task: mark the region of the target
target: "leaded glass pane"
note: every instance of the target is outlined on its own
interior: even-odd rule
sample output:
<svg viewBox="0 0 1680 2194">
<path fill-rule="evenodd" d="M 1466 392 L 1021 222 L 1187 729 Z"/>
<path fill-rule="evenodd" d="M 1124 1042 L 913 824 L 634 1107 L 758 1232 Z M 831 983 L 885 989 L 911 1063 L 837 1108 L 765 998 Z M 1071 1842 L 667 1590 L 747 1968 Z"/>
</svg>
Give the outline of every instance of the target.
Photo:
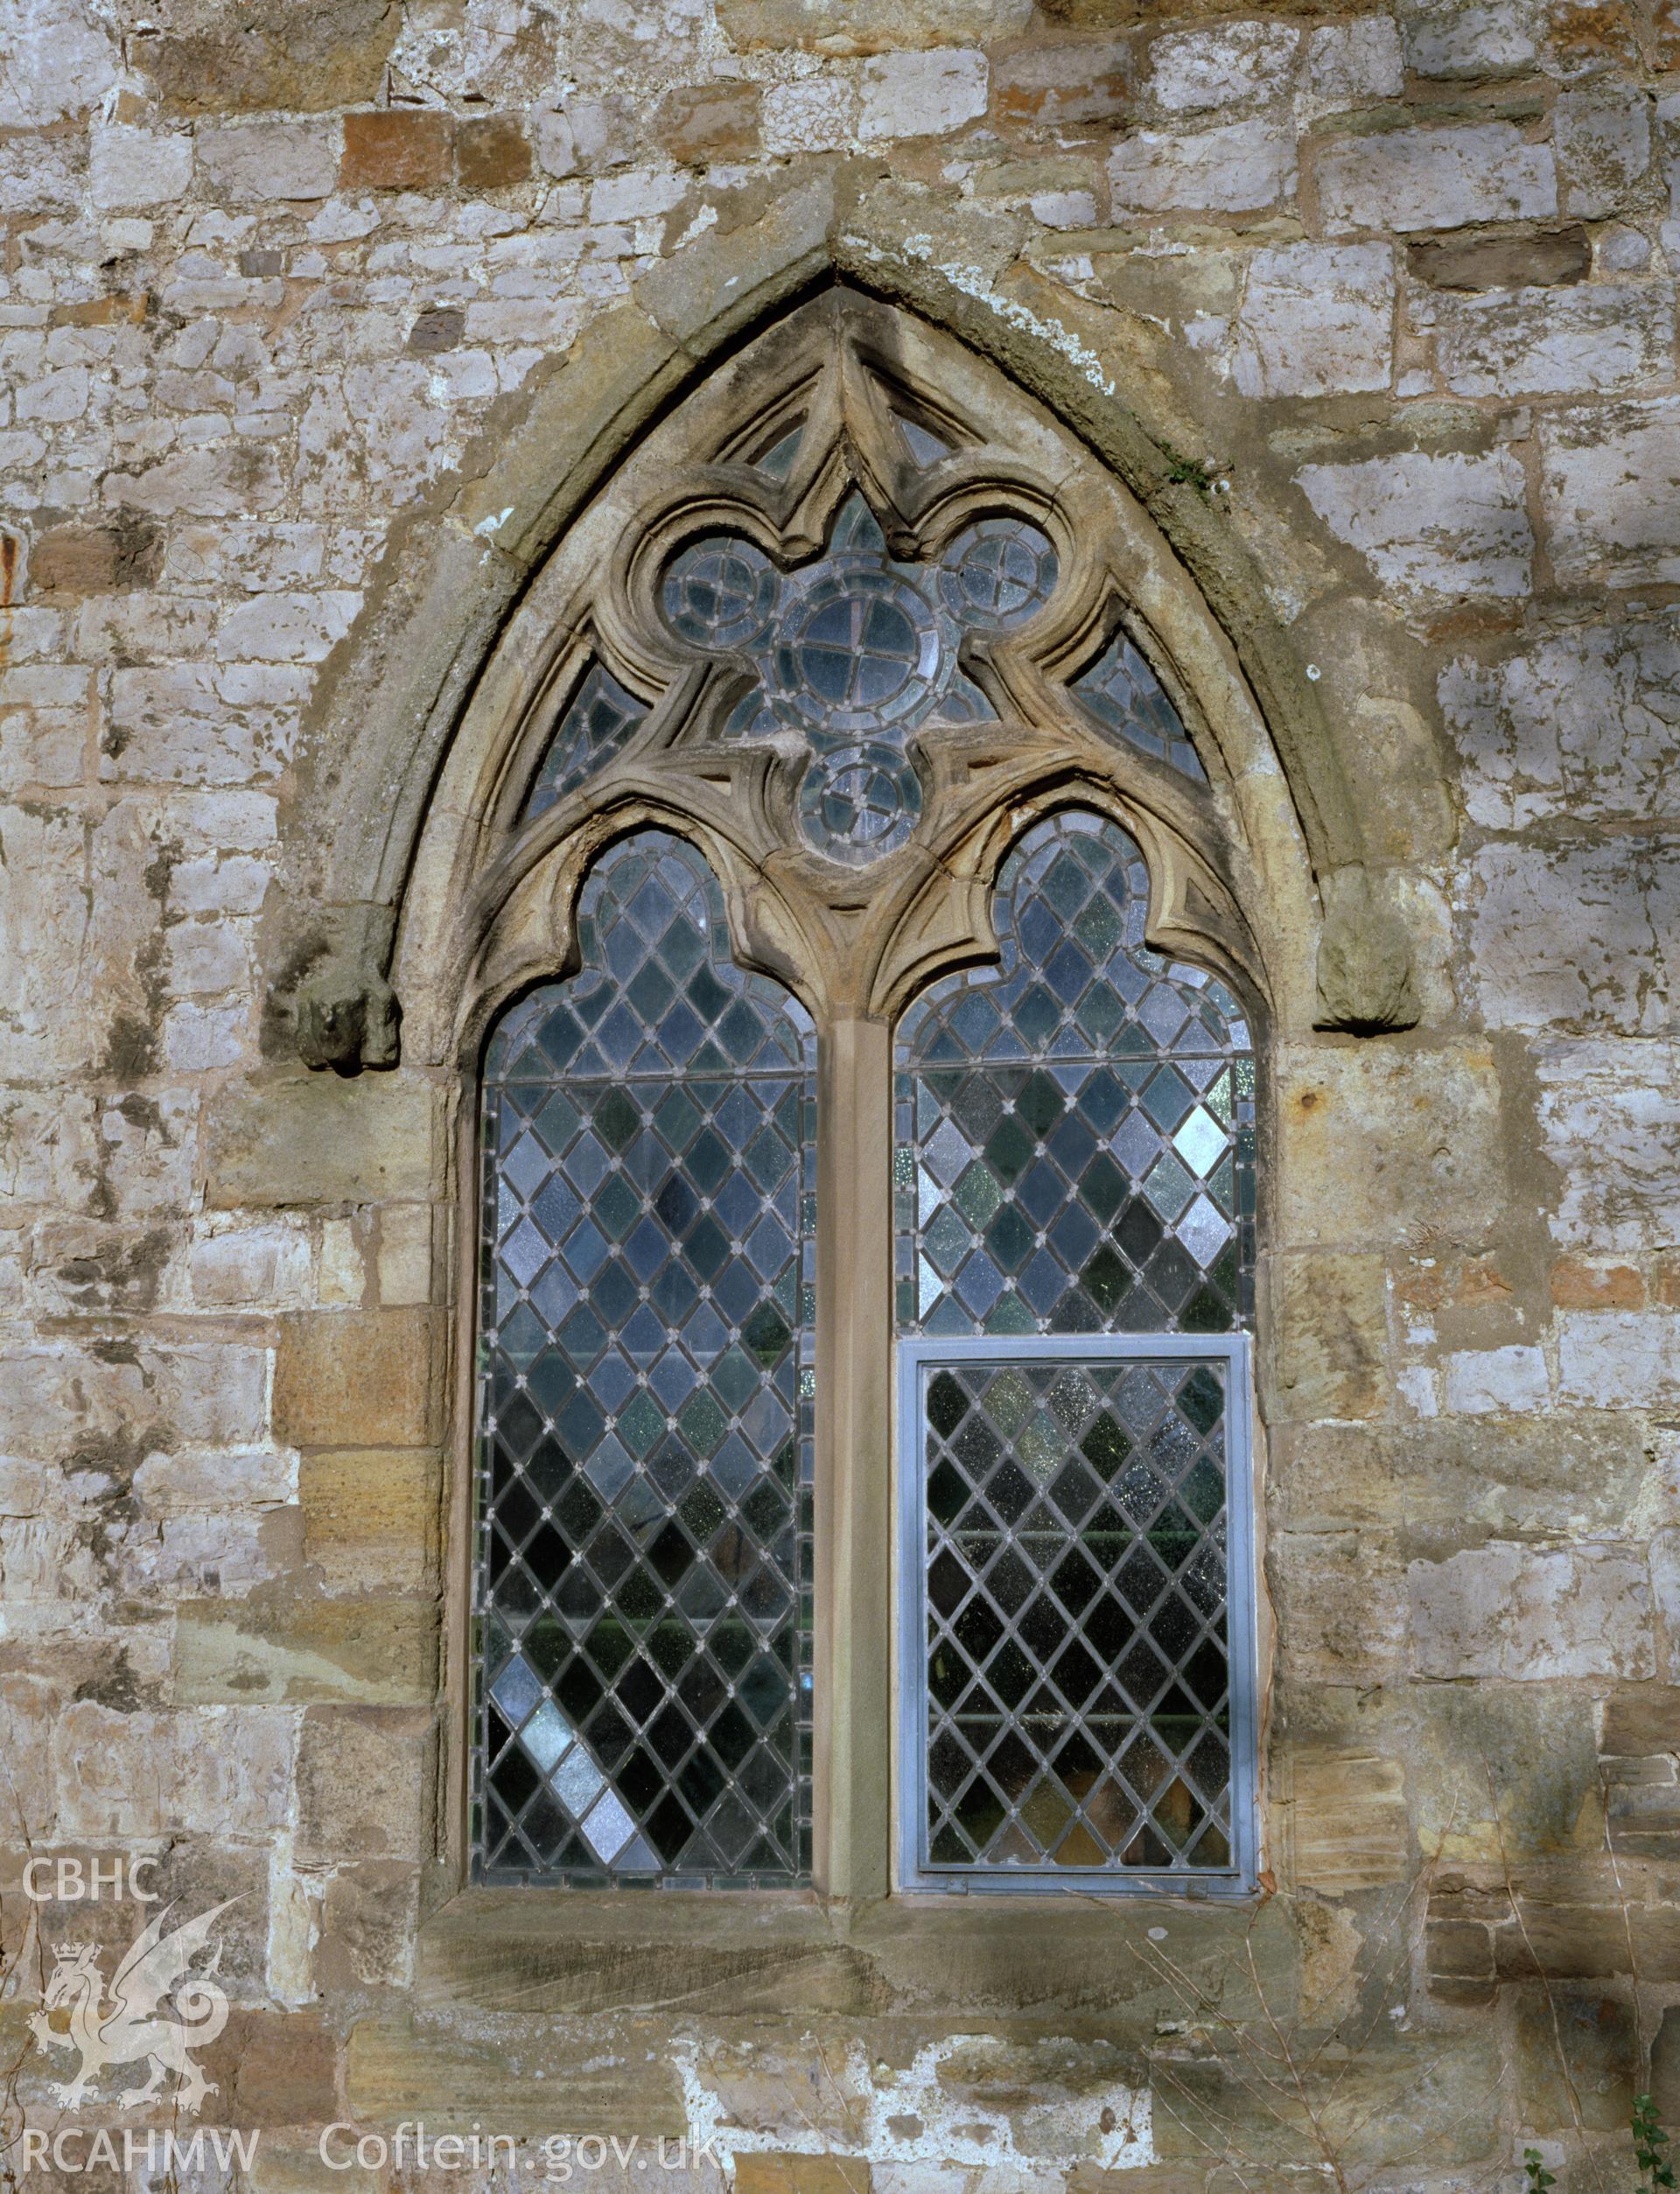
<svg viewBox="0 0 1680 2194">
<path fill-rule="evenodd" d="M 1227 1554 L 1228 1361 L 1093 1354 L 919 1364 L 916 1404 L 925 1525 L 918 1606 L 925 1642 L 925 1814 L 919 1863 L 935 1875 L 1008 1868 L 1227 1875 L 1232 1874 L 1233 1643 Z"/>
<path fill-rule="evenodd" d="M 1157 759 L 1166 761 L 1188 778 L 1203 784 L 1207 775 L 1181 720 L 1152 669 L 1123 631 L 1117 633 L 1098 661 L 1072 683 L 1070 690 L 1104 730 Z"/>
<path fill-rule="evenodd" d="M 795 571 L 780 573 L 754 545 L 733 536 L 710 536 L 683 549 L 666 571 L 662 596 L 665 616 L 678 637 L 705 651 L 746 655 L 759 673 L 759 684 L 724 725 L 724 737 L 763 738 L 793 730 L 812 752 L 799 795 L 802 829 L 816 849 L 847 864 L 862 865 L 908 841 L 920 812 L 921 789 L 908 756 L 909 736 L 924 723 L 976 721 L 992 711 L 956 662 L 962 631 L 1002 631 L 1024 622 L 1047 601 L 1057 579 L 1056 557 L 1046 535 L 1025 519 L 989 517 L 962 529 L 935 566 L 895 561 L 862 496 L 853 494 L 838 513 L 826 554 Z"/>
<path fill-rule="evenodd" d="M 719 887 L 696 851 L 671 836 L 648 831 L 612 847 L 589 875 L 579 906 L 580 973 L 529 994 L 504 1016 L 487 1048 L 483 1091 L 484 1195 L 479 1474 L 480 1741 L 474 1764 L 473 1865 L 480 1880 L 542 1878 L 571 1883 L 788 1884 L 808 1877 L 810 1861 L 810 1535 L 815 1090 L 813 1030 L 802 1007 L 774 984 L 732 964 Z"/>
<path fill-rule="evenodd" d="M 525 820 L 540 815 L 590 778 L 620 750 L 648 714 L 645 705 L 624 690 L 598 662 L 589 669 L 552 739 L 526 803 Z"/>
<path fill-rule="evenodd" d="M 1203 971 L 1166 961 L 1143 944 L 1149 879 L 1139 849 L 1113 824 L 1072 810 L 1035 825 L 1011 853 L 999 877 L 995 909 L 1000 964 L 943 978 L 906 1013 L 899 1035 L 896 1158 L 898 1314 L 901 1331 L 936 1334 L 1219 1332 L 1246 1324 L 1251 1314 L 1254 1212 L 1254 1074 L 1248 1026 L 1230 991 Z"/>
</svg>

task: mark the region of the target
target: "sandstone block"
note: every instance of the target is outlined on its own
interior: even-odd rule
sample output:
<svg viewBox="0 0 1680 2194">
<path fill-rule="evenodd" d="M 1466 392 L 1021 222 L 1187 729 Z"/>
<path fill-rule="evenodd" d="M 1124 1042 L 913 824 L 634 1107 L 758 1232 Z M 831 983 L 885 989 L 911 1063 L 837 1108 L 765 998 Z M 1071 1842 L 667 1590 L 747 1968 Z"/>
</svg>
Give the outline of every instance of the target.
<svg viewBox="0 0 1680 2194">
<path fill-rule="evenodd" d="M 314 1987 L 323 1994 L 405 1984 L 410 1980 L 419 1910 L 419 1867 L 405 1861 L 373 1859 L 337 1869 L 327 1885 L 323 1903 L 319 1936 L 312 1963 Z"/>
<path fill-rule="evenodd" d="M 1456 393 L 1474 396 L 1624 392 L 1670 376 L 1675 342 L 1675 300 L 1669 284 L 1628 284 L 1452 299 L 1438 308 L 1438 348 L 1443 378 Z"/>
<path fill-rule="evenodd" d="M 424 1706 L 435 1693 L 438 1652 L 436 1606 L 428 1601 L 378 1599 L 273 1601 L 265 1596 L 230 1607 L 224 1602 L 184 1602 L 176 1611 L 173 1676 L 176 1696 L 187 1705 L 260 1704 L 294 1706 L 320 1701 L 360 1705 Z"/>
<path fill-rule="evenodd" d="M 738 2158 L 735 2171 L 735 2194 L 871 2194 L 874 2183 L 869 2162 L 864 2159 L 820 2155 L 748 2154 Z M 893 2183 L 894 2174 L 884 2174 L 883 2189 Z"/>
<path fill-rule="evenodd" d="M 1525 290 L 1578 283 L 1586 280 L 1592 268 L 1592 247 L 1585 228 L 1573 227 L 1514 236 L 1427 239 L 1408 245 L 1408 265 L 1412 276 L 1431 286 L 1448 291 Z"/>
<path fill-rule="evenodd" d="M 1217 126 L 1189 136 L 1142 129 L 1120 142 L 1110 156 L 1107 166 L 1115 217 L 1172 210 L 1243 212 L 1270 207 L 1294 190 L 1296 169 L 1293 133 L 1264 118 Z"/>
<path fill-rule="evenodd" d="M 1391 371 L 1394 283 L 1392 252 L 1385 246 L 1325 246 L 1306 243 L 1261 250 L 1252 256 L 1237 327 L 1234 373 L 1239 392 L 1250 396 L 1315 396 L 1387 388 Z"/>
<path fill-rule="evenodd" d="M 680 89 L 667 95 L 654 122 L 654 136 L 673 159 L 684 165 L 704 165 L 712 161 L 750 158 L 759 152 L 762 90 L 757 84 L 725 81 Z"/>
<path fill-rule="evenodd" d="M 1530 144 L 1512 123 L 1491 123 L 1407 130 L 1335 140 L 1323 147 L 1316 166 L 1320 201 L 1329 234 L 1356 228 L 1409 231 L 1454 228 L 1477 222 L 1548 219 L 1558 213 L 1558 184 L 1553 151 L 1549 145 Z"/>
<path fill-rule="evenodd" d="M 1671 584 L 1680 578 L 1680 402 L 1668 401 L 1563 411 L 1547 419 L 1538 429 L 1543 457 L 1542 504 L 1558 581 L 1567 588 Z"/>
<path fill-rule="evenodd" d="M 433 1092 L 423 1080 L 402 1074 L 344 1081 L 332 1076 L 298 1074 L 234 1086 L 220 1095 L 206 1125 L 206 1202 L 211 1209 L 377 1202 L 388 1198 L 424 1199 L 435 1188 L 439 1155 Z"/>
<path fill-rule="evenodd" d="M 1084 39 L 1023 44 L 991 56 L 990 77 L 993 119 L 1004 126 L 1054 130 L 1105 125 L 1118 121 L 1126 110 L 1134 64 L 1130 43 L 1119 39 Z"/>
<path fill-rule="evenodd" d="M 1294 1759 L 1292 1812 L 1295 1883 L 1326 1896 L 1336 1897 L 1407 1880 L 1411 1861 L 1411 1838 L 1403 1764 L 1397 1760 L 1370 1753 L 1308 1750 Z"/>
<path fill-rule="evenodd" d="M 1406 1620 L 1404 1581 L 1390 1543 L 1380 1531 L 1281 1533 L 1271 1544 L 1269 1566 L 1286 1662 L 1297 1680 L 1309 1685 L 1378 1686 L 1395 1681 L 1404 1665 Z"/>
<path fill-rule="evenodd" d="M 442 2018 L 364 2019 L 352 2029 L 347 2045 L 346 2088 L 350 2107 L 358 2119 L 382 2125 L 428 2113 L 434 2122 L 468 2124 L 474 2116 L 514 2133 L 545 2134 L 564 2125 L 570 2132 L 681 2137 L 688 2128 L 675 2066 L 666 2056 L 648 2063 L 640 2051 L 603 2055 L 591 2030 L 566 2022 L 514 2015 L 481 2016 L 470 2037 Z"/>
<path fill-rule="evenodd" d="M 1463 756 L 1466 808 L 1474 821 L 1494 829 L 1516 830 L 1558 815 L 1591 820 L 1653 814 L 1680 773 L 1680 640 L 1667 618 L 1596 623 L 1536 641 L 1531 647 L 1487 667 L 1460 657 L 1442 673 L 1438 688 L 1445 720 Z"/>
<path fill-rule="evenodd" d="M 1630 1551 L 1604 1545 L 1549 1549 L 1495 1542 L 1436 1561 L 1414 1561 L 1408 1568 L 1413 1665 L 1418 1675 L 1439 1679 L 1488 1678 L 1541 1681 L 1570 1677 L 1648 1678 L 1655 1672 L 1649 1581 L 1644 1560 Z"/>
<path fill-rule="evenodd" d="M 434 192 L 447 186 L 451 172 L 452 117 L 432 109 L 353 112 L 345 117 L 343 153 L 339 175 L 340 186 L 346 190 L 364 189 Z"/>
<path fill-rule="evenodd" d="M 374 1312 L 339 1311 L 287 1314 L 282 1321 L 275 1364 L 273 1411 L 276 1439 L 302 1447 L 423 1447 L 436 1437 L 440 1322 L 437 1314 L 418 1307 Z"/>
<path fill-rule="evenodd" d="M 718 0 L 718 24 L 738 51 L 805 49 L 840 56 L 990 41 L 1012 37 L 1026 28 L 1032 13 L 1031 0 Z"/>
<path fill-rule="evenodd" d="M 1627 1266 L 1592 1266 L 1574 1258 L 1564 1258 L 1553 1265 L 1549 1277 L 1551 1299 L 1559 1307 L 1576 1309 L 1637 1309 L 1644 1307 L 1643 1280 L 1636 1268 Z"/>
<path fill-rule="evenodd" d="M 1405 452 L 1346 465 L 1309 464 L 1297 475 L 1308 500 L 1332 534 L 1362 554 L 1378 580 L 1408 603 L 1480 597 L 1511 599 L 1526 593 L 1530 588 L 1533 541 L 1525 504 L 1526 485 L 1521 462 L 1502 448 L 1482 455 Z"/>
<path fill-rule="evenodd" d="M 889 53 L 866 62 L 863 70 L 858 133 L 864 141 L 948 134 L 985 114 L 990 97 L 985 56 L 976 52 L 933 51 Z"/>
<path fill-rule="evenodd" d="M 396 0 L 332 0 L 332 5 L 298 7 L 294 0 L 243 0 L 236 18 L 216 7 L 168 12 L 157 34 L 145 40 L 144 65 L 169 105 L 188 112 L 316 112 L 371 102 L 382 93 L 386 61 L 402 21 Z"/>
<path fill-rule="evenodd" d="M 1632 2007 L 1600 1989 L 1564 1987 L 1548 1993 L 1532 1986 L 1516 1992 L 1516 2035 L 1518 2099 L 1524 2127 L 1540 2133 L 1572 2130 L 1578 2120 L 1591 2131 L 1620 2132 L 1627 2126 L 1634 2092 L 1638 2051 Z"/>
<path fill-rule="evenodd" d="M 1664 2010 L 1650 2054 L 1650 2091 L 1664 2127 L 1680 2122 L 1680 2006 L 1672 2006 Z"/>
<path fill-rule="evenodd" d="M 202 2063 L 219 2092 L 209 2106 L 206 2122 L 260 2128 L 326 2123 L 336 2117 L 336 2039 L 318 2012 L 289 2013 L 239 2007 L 233 2009 L 220 2039 L 203 2053 Z"/>
<path fill-rule="evenodd" d="M 1467 1237 L 1487 1229 L 1501 1208 L 1504 1166 L 1500 1146 L 1499 1083 L 1491 1050 L 1479 1045 L 1402 1052 L 1376 1048 L 1291 1049 L 1279 1057 L 1276 1094 L 1286 1128 L 1275 1195 L 1282 1239 L 1288 1244 L 1363 1249 L 1403 1237 L 1428 1222 L 1464 1230 Z"/>
<path fill-rule="evenodd" d="M 220 193 L 237 203 L 318 200 L 330 196 L 338 180 L 341 139 L 340 127 L 331 123 L 257 122 L 218 124 L 201 130 L 197 139 L 198 157 L 206 175 Z"/>
<path fill-rule="evenodd" d="M 284 1711 L 251 1706 L 218 1707 L 172 1714 L 147 1711 L 121 1712 L 89 1700 L 66 1707 L 53 1733 L 52 1743 L 60 1833 L 70 1837 L 145 1837 L 180 1831 L 262 1840 L 286 1824 L 291 1788 L 291 1716 Z"/>
<path fill-rule="evenodd" d="M 531 147 L 517 115 L 500 113 L 466 119 L 458 124 L 456 133 L 456 172 L 462 188 L 472 191 L 496 191 L 515 187 L 528 179 L 532 172 Z"/>
<path fill-rule="evenodd" d="M 1382 1260 L 1375 1255 L 1338 1255 L 1313 1252 L 1282 1258 L 1278 1282 L 1280 1293 L 1275 1328 L 1284 1344 L 1279 1371 L 1289 1419 L 1359 1419 L 1376 1414 L 1385 1387 L 1386 1311 Z"/>
<path fill-rule="evenodd" d="M 299 1469 L 299 1497 L 303 1509 L 305 1559 L 322 1574 L 329 1590 L 348 1592 L 369 1587 L 410 1592 L 425 1589 L 435 1575 L 440 1524 L 440 1461 L 434 1450 L 424 1448 L 350 1448 L 306 1455 Z"/>
<path fill-rule="evenodd" d="M 295 1851 L 302 1865 L 325 1865 L 377 1856 L 417 1861 L 426 1857 L 425 1832 L 430 1802 L 435 1721 L 425 1711 L 337 1706 L 310 1707 L 299 1728 L 298 1765 L 298 1820 Z"/>
<path fill-rule="evenodd" d="M 1604 1705 L 1599 1749 L 1605 1759 L 1637 1759 L 1650 1756 L 1680 1755 L 1680 1685 L 1646 1686 L 1614 1694 Z"/>
</svg>

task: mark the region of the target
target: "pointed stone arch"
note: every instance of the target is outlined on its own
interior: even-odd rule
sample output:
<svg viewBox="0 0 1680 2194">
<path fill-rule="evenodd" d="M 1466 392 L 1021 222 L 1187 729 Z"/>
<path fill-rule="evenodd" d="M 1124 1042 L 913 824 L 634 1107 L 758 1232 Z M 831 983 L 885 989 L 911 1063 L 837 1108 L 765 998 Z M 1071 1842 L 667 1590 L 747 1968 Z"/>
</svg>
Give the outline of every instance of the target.
<svg viewBox="0 0 1680 2194">
<path fill-rule="evenodd" d="M 448 1055 L 483 1000 L 514 979 L 521 954 L 564 950 L 565 873 L 581 876 L 589 840 L 616 832 L 619 810 L 669 815 L 655 787 L 620 786 L 564 856 L 557 822 L 536 866 L 515 880 L 480 834 L 508 817 L 510 756 L 526 753 L 570 636 L 564 596 L 584 540 L 626 525 L 676 418 L 697 449 L 708 418 L 758 417 L 766 389 L 794 385 L 820 321 L 837 345 L 833 374 L 860 486 L 896 518 L 860 379 L 892 388 L 926 420 L 990 410 L 1034 444 L 1034 465 L 1015 487 L 1062 510 L 1064 538 L 1110 551 L 1110 581 L 1211 761 L 1222 829 L 1200 841 L 1147 770 L 1107 771 L 1071 753 L 1063 769 L 998 775 L 993 818 L 1021 817 L 1075 786 L 1102 803 L 1124 777 L 1129 827 L 1140 828 L 1163 887 L 1152 921 L 1164 943 L 1195 934 L 1270 998 L 1279 1024 L 1378 1030 L 1415 1020 L 1410 939 L 1368 857 L 1358 810 L 1312 684 L 1231 524 L 1067 329 L 993 295 L 973 270 L 935 263 L 927 240 L 848 204 L 830 175 L 788 197 L 757 225 L 701 240 L 591 328 L 449 509 L 399 523 L 380 591 L 330 665 L 300 758 L 276 954 L 276 1027 L 290 1027 L 305 1060 L 347 1070 L 395 1061 L 398 988 L 422 1055 Z M 761 757 L 712 804 L 688 787 L 689 819 L 711 836 L 746 954 L 785 973 L 791 956 L 774 936 L 774 865 L 744 854 L 732 818 L 774 790 Z M 997 819 L 922 859 L 956 860 L 976 882 L 964 937 L 928 942 L 918 964 L 984 946 L 984 889 L 1012 830 Z M 841 482 L 812 478 L 780 518 L 781 554 L 797 557 L 832 512 Z M 481 965 L 493 905 L 503 966 Z M 908 873 L 893 880 L 901 929 L 914 894 Z M 867 1004 L 886 1006 L 896 978 L 888 971 Z M 714 431 L 712 455 L 724 473 L 733 460 Z M 1037 673 L 1016 664 L 1016 700 Z"/>
</svg>

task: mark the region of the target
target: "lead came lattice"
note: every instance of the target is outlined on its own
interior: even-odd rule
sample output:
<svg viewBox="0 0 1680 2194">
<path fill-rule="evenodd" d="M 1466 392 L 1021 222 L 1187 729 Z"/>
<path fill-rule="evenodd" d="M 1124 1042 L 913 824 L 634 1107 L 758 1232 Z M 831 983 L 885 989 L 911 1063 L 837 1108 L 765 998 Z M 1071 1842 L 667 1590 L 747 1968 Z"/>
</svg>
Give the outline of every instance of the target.
<svg viewBox="0 0 1680 2194">
<path fill-rule="evenodd" d="M 925 1369 L 921 1412 L 926 1469 L 927 1858 L 936 1870 L 1019 1867 L 1223 1873 L 1231 1868 L 1231 1740 L 1226 1528 L 1226 1364 L 1222 1361 L 1092 1357 L 1039 1362 L 960 1362 Z"/>
<path fill-rule="evenodd" d="M 489 1045 L 484 1084 L 486 1237 L 482 1305 L 479 1591 L 482 1680 L 475 1779 L 474 1864 L 479 1878 L 772 1885 L 803 1880 L 809 1871 L 809 1359 L 814 1209 L 814 1036 L 804 1010 L 774 984 L 732 964 L 720 889 L 696 852 L 669 835 L 648 831 L 610 849 L 590 875 L 578 909 L 583 972 L 530 994 L 506 1016 Z"/>
</svg>

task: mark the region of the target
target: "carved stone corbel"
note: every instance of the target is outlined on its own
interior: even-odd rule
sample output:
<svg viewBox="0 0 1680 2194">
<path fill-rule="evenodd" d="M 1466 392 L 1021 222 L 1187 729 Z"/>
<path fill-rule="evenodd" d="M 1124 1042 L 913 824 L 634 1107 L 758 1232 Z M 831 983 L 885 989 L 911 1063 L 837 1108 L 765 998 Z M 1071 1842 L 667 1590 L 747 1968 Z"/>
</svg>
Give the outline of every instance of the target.
<svg viewBox="0 0 1680 2194">
<path fill-rule="evenodd" d="M 1321 884 L 1324 917 L 1317 959 L 1318 1012 L 1313 1024 L 1320 1028 L 1364 1035 L 1415 1027 L 1419 1018 L 1412 940 L 1404 914 L 1395 903 L 1390 886 L 1362 863 L 1330 871 Z"/>
<path fill-rule="evenodd" d="M 396 909 L 373 901 L 315 909 L 312 963 L 297 991 L 294 1008 L 297 1051 L 309 1068 L 353 1075 L 365 1069 L 389 1069 L 398 1062 L 400 1006 L 388 978 L 396 930 Z"/>
</svg>

